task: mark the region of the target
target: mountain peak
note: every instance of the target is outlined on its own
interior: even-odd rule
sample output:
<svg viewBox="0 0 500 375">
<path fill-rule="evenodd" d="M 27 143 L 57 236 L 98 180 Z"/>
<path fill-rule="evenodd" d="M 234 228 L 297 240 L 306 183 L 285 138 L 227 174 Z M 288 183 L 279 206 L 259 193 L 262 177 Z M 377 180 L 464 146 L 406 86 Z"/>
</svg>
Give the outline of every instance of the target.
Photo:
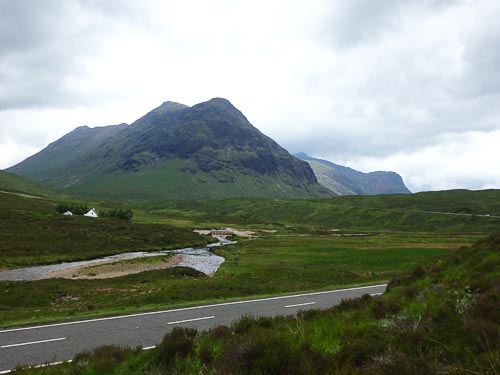
<svg viewBox="0 0 500 375">
<path fill-rule="evenodd" d="M 207 101 L 206 103 L 210 103 L 215 104 L 229 106 L 234 108 L 234 107 L 231 102 L 227 99 L 219 97 L 215 97 Z"/>
<path fill-rule="evenodd" d="M 185 109 L 190 107 L 183 104 L 177 102 L 169 101 L 165 101 L 165 102 L 160 105 L 160 106 L 156 108 L 151 111 L 153 113 L 159 113 L 157 114 L 163 113 L 172 112 Z"/>
<path fill-rule="evenodd" d="M 190 107 L 174 102 L 166 102 L 134 122 L 131 126 L 119 131 L 112 127 L 83 132 L 77 137 L 64 137 L 48 148 L 33 156 L 31 160 L 17 165 L 12 170 L 49 186 L 73 191 L 83 195 L 116 199 L 163 200 L 244 197 L 301 198 L 327 197 L 333 194 L 318 184 L 311 167 L 306 163 L 295 158 L 273 140 L 262 133 L 250 123 L 240 111 L 225 98 L 215 98 Z"/>
<path fill-rule="evenodd" d="M 302 160 L 306 161 L 310 159 L 310 158 L 306 153 L 302 152 L 297 152 L 299 153 L 294 154 L 294 156 Z"/>
<path fill-rule="evenodd" d="M 200 103 L 194 106 L 195 107 L 208 107 L 215 108 L 227 111 L 237 111 L 239 112 L 233 105 L 230 101 L 224 98 L 217 97 L 209 100 L 205 102 Z"/>
<path fill-rule="evenodd" d="M 193 113 L 204 118 L 214 120 L 217 118 L 220 126 L 220 120 L 224 120 L 222 122 L 230 123 L 234 126 L 238 124 L 240 125 L 252 127 L 247 118 L 228 100 L 224 98 L 217 97 L 198 104 L 192 107 Z"/>
</svg>

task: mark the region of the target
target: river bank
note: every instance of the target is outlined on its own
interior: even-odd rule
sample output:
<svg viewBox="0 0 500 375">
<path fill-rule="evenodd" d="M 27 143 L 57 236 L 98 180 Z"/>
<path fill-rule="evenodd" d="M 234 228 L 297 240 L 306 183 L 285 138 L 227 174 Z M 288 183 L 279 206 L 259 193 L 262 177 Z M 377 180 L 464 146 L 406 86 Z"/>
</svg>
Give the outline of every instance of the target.
<svg viewBox="0 0 500 375">
<path fill-rule="evenodd" d="M 209 276 L 213 276 L 225 259 L 212 253 L 209 248 L 231 244 L 236 242 L 222 240 L 218 243 L 212 244 L 199 248 L 189 248 L 151 252 L 130 252 L 84 261 L 68 262 L 0 271 L 0 280 L 17 281 L 27 281 L 51 278 L 84 279 L 98 279 L 116 277 L 152 270 L 164 269 L 174 267 L 187 267 L 192 268 Z M 150 257 L 164 257 L 160 260 L 148 262 L 128 262 L 132 260 Z"/>
</svg>

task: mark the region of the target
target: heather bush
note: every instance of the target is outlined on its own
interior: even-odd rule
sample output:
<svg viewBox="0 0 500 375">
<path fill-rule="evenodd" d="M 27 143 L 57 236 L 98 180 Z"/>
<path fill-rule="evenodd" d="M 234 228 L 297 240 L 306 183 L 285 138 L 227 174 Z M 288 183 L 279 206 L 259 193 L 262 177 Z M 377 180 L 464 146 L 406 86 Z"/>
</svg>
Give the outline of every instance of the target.
<svg viewBox="0 0 500 375">
<path fill-rule="evenodd" d="M 177 361 L 185 358 L 194 353 L 195 341 L 198 332 L 194 329 L 175 327 L 171 332 L 165 335 L 162 341 L 156 350 L 156 359 L 157 363 L 162 364 L 168 367 L 172 365 Z"/>
</svg>

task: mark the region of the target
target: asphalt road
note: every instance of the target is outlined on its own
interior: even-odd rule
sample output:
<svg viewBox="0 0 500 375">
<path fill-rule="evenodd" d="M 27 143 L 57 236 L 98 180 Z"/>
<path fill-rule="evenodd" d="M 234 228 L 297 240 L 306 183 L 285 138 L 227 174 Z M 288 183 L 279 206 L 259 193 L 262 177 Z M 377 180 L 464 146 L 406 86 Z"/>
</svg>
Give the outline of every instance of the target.
<svg viewBox="0 0 500 375">
<path fill-rule="evenodd" d="M 158 344 L 166 333 L 176 326 L 192 327 L 202 331 L 218 325 L 229 325 L 243 315 L 261 316 L 292 315 L 300 310 L 311 309 L 325 309 L 340 303 L 342 299 L 354 298 L 364 294 L 379 295 L 385 291 L 386 284 L 320 292 L 225 303 L 187 308 L 127 315 L 56 324 L 0 330 L 0 374 L 5 373 L 19 365 L 35 365 L 71 360 L 77 353 L 104 345 L 117 344 L 125 346 L 149 348 Z"/>
</svg>

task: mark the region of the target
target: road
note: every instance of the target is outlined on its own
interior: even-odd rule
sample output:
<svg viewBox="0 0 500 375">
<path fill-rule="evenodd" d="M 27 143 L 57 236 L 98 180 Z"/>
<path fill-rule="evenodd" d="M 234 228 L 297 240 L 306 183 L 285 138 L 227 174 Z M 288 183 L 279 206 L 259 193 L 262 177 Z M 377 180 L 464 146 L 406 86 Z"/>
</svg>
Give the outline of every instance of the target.
<svg viewBox="0 0 500 375">
<path fill-rule="evenodd" d="M 292 315 L 300 310 L 311 309 L 325 309 L 340 303 L 342 299 L 354 298 L 364 294 L 379 295 L 385 291 L 386 284 L 328 291 L 267 298 L 161 311 L 134 314 L 64 323 L 0 330 L 0 374 L 6 373 L 18 365 L 37 365 L 45 363 L 54 363 L 72 359 L 77 353 L 104 345 L 117 344 L 125 346 L 149 348 L 158 344 L 166 333 L 176 326 L 192 327 L 202 331 L 218 325 L 229 325 L 243 315 L 263 316 Z"/>
</svg>

